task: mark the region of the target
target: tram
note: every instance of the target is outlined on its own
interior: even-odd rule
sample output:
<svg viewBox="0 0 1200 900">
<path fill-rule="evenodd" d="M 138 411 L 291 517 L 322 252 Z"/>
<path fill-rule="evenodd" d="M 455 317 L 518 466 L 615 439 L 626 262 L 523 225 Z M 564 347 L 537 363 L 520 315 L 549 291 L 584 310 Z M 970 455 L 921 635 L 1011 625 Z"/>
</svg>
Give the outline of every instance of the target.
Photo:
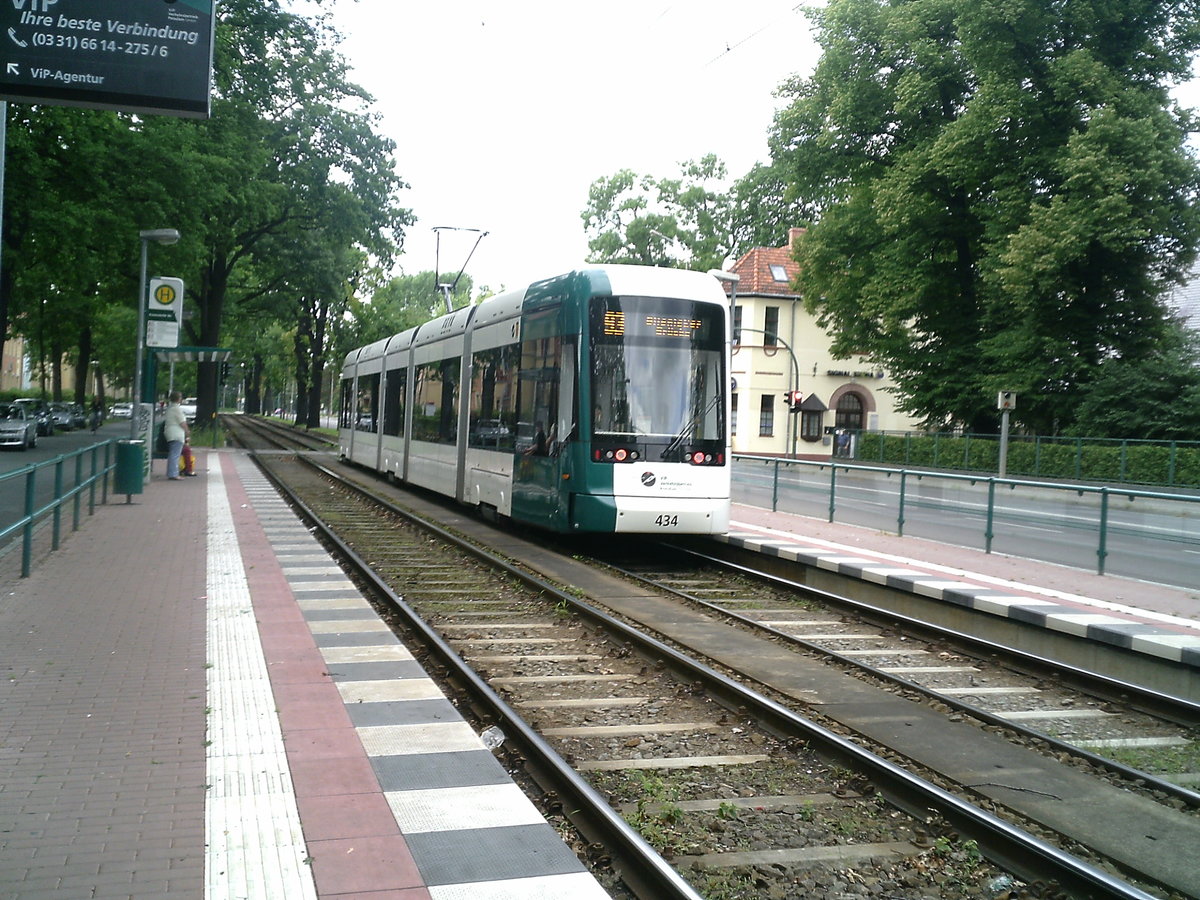
<svg viewBox="0 0 1200 900">
<path fill-rule="evenodd" d="M 342 458 L 404 483 L 445 494 L 488 514 L 563 533 L 647 533 L 720 534 L 728 530 L 730 499 L 728 377 L 729 349 L 729 302 L 719 282 L 709 274 L 675 269 L 617 265 L 584 268 L 508 291 L 348 353 L 341 374 L 339 445 Z"/>
</svg>

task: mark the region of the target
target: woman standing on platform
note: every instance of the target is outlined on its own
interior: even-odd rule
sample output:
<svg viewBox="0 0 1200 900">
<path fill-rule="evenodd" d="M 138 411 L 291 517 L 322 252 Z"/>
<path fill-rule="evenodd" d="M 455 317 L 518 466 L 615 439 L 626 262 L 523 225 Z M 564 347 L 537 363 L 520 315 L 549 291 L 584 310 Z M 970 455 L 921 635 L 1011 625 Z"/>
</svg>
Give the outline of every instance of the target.
<svg viewBox="0 0 1200 900">
<path fill-rule="evenodd" d="M 170 395 L 170 401 L 164 413 L 164 437 L 167 442 L 167 468 L 166 473 L 169 480 L 178 480 L 180 476 L 179 462 L 184 440 L 190 440 L 190 427 L 180 405 L 182 397 L 180 391 L 173 391 Z"/>
</svg>

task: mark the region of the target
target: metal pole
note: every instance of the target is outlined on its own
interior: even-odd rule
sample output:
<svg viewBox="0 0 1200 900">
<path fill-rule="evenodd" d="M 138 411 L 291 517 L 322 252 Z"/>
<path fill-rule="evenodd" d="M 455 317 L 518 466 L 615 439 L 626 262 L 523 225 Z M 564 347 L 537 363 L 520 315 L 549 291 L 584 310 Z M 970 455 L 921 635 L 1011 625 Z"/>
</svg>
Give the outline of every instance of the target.
<svg viewBox="0 0 1200 900">
<path fill-rule="evenodd" d="M 836 500 L 835 502 L 836 492 L 836 462 L 831 467 L 830 487 L 828 513 L 828 522 L 834 523 Z"/>
<path fill-rule="evenodd" d="M 135 441 L 137 434 L 140 406 L 143 396 L 141 380 L 146 328 L 145 321 L 147 296 L 148 238 L 140 237 L 140 268 L 135 365 L 133 385 L 133 411 L 131 416 L 130 439 Z"/>
<path fill-rule="evenodd" d="M 1105 574 L 1106 558 L 1108 554 L 1107 543 L 1109 502 L 1109 490 L 1106 486 L 1101 488 L 1101 502 L 1099 528 L 1099 542 L 1097 552 L 1097 572 L 1100 576 Z"/>
<path fill-rule="evenodd" d="M 3 225 L 5 202 L 6 139 L 7 101 L 0 101 L 0 277 L 2 277 L 3 265 L 2 257 L 3 239 Z M 0 334 L 0 346 L 7 337 L 7 334 Z"/>
<path fill-rule="evenodd" d="M 1006 407 L 1002 412 L 1001 431 L 999 449 L 999 467 L 998 474 L 1000 478 L 1006 477 L 1007 459 L 1009 435 L 1009 421 L 1010 411 Z"/>
<path fill-rule="evenodd" d="M 994 533 L 995 497 L 996 479 L 989 478 L 988 481 L 988 496 L 985 531 L 985 552 L 991 554 Z"/>
<path fill-rule="evenodd" d="M 774 336 L 779 345 L 788 352 L 792 365 L 793 384 L 787 391 L 799 390 L 799 378 L 798 361 L 790 345 L 776 334 L 767 332 L 761 329 L 747 328 L 740 328 L 740 332 L 748 332 Z M 785 411 L 787 418 L 785 422 L 785 431 L 783 447 L 785 456 L 788 454 L 789 435 L 792 446 L 791 456 L 795 456 L 796 450 L 797 429 L 793 427 L 795 417 L 788 407 Z"/>
</svg>

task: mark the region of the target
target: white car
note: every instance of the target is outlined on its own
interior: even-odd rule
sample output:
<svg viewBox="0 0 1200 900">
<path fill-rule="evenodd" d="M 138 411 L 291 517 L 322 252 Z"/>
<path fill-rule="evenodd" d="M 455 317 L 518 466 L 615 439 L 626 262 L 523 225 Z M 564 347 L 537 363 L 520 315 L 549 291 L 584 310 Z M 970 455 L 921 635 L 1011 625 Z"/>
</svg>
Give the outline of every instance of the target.
<svg viewBox="0 0 1200 900">
<path fill-rule="evenodd" d="M 188 397 L 183 400 L 180 406 L 189 424 L 194 424 L 197 413 L 197 397 Z"/>
<path fill-rule="evenodd" d="M 115 403 L 111 408 L 110 415 L 115 418 L 132 418 L 132 404 L 127 402 L 121 403 Z"/>
<path fill-rule="evenodd" d="M 36 420 L 28 415 L 24 405 L 17 403 L 0 403 L 0 445 L 7 446 L 17 446 L 22 451 L 36 446 L 37 438 L 37 425 Z"/>
</svg>

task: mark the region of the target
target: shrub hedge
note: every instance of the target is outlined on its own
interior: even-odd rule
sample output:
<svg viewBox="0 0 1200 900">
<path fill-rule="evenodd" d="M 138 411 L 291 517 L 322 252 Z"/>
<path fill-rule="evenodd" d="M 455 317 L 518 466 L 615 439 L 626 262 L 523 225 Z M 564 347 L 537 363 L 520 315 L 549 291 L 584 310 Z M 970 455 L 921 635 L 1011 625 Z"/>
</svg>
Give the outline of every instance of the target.
<svg viewBox="0 0 1200 900">
<path fill-rule="evenodd" d="M 1007 476 L 1183 487 L 1200 487 L 1200 442 L 1161 442 L 1015 436 L 1009 440 L 1006 472 Z M 863 432 L 858 437 L 855 458 L 860 461 L 910 468 L 932 468 L 980 472 L 996 472 L 999 466 L 999 438 L 994 435 L 966 435 Z"/>
</svg>

